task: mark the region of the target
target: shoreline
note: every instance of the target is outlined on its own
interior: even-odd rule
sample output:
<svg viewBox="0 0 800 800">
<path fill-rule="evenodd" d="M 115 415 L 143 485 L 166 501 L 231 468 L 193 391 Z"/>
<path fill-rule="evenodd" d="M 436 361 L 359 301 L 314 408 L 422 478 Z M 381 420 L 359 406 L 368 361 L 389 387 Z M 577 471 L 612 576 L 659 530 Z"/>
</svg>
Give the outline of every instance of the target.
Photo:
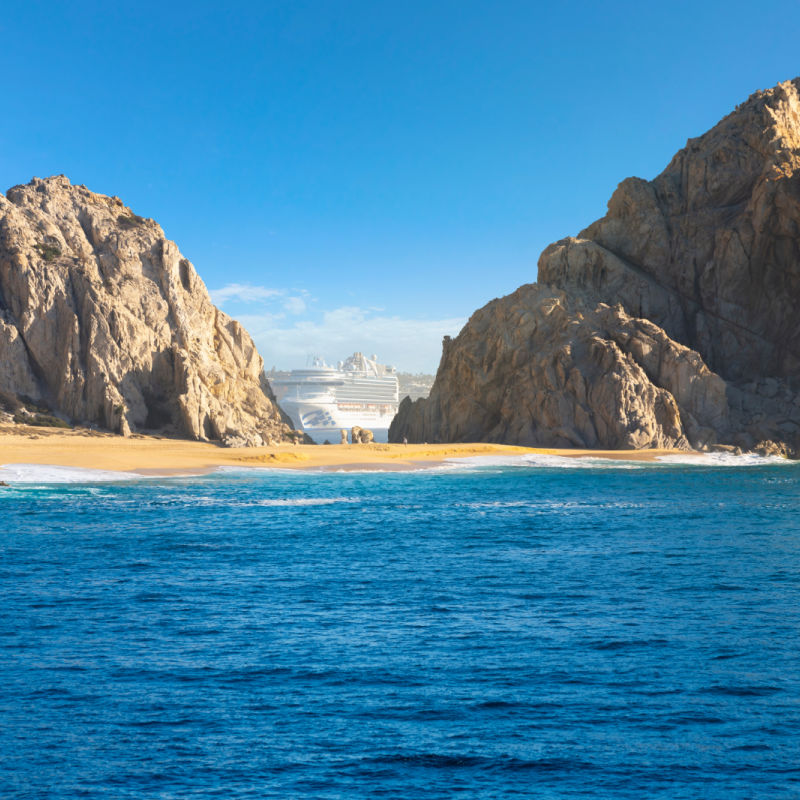
<svg viewBox="0 0 800 800">
<path fill-rule="evenodd" d="M 228 448 L 210 443 L 143 435 L 127 437 L 83 428 L 68 429 L 2 425 L 0 429 L 0 466 L 31 465 L 76 468 L 138 474 L 144 477 L 195 476 L 207 474 L 220 467 L 271 468 L 310 471 L 411 471 L 440 466 L 450 459 L 486 456 L 508 456 L 541 455 L 574 458 L 594 458 L 651 462 L 664 455 L 692 455 L 692 452 L 673 450 L 601 450 L 538 448 L 486 443 L 440 444 L 295 445 L 285 444 L 252 448 Z"/>
</svg>

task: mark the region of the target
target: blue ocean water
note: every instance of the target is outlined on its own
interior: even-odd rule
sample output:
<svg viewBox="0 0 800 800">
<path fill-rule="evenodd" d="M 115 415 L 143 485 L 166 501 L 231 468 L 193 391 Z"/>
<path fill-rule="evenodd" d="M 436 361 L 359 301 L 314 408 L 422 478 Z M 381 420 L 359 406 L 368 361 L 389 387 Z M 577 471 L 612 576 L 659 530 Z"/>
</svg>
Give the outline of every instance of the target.
<svg viewBox="0 0 800 800">
<path fill-rule="evenodd" d="M 499 465 L 417 473 L 222 473 L 200 478 L 143 480 L 123 483 L 19 484 L 0 492 L 0 798 L 575 798 L 800 798 L 800 466 L 584 465 L 580 467 Z"/>
</svg>

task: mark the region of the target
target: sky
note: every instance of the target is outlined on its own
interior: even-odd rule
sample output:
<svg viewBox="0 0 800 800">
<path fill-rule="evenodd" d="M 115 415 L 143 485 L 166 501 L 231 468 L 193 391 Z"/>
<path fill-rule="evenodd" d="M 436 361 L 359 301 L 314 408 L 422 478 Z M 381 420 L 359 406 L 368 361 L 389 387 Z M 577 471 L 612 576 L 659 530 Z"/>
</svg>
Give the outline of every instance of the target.
<svg viewBox="0 0 800 800">
<path fill-rule="evenodd" d="M 551 242 L 575 234 L 602 215 L 617 184 L 630 175 L 653 179 L 690 137 L 700 135 L 755 91 L 800 75 L 800 3 L 690 2 L 481 2 L 470 0 L 232 2 L 47 2 L 8 0 L 0 17 L 3 123 L 0 127 L 0 189 L 57 173 L 98 192 L 118 196 L 138 214 L 156 219 L 195 266 L 217 304 L 248 328 L 269 368 L 301 367 L 312 354 L 336 362 L 358 349 L 406 371 L 435 372 L 444 335 L 456 335 L 474 309 L 535 279 L 538 254 Z"/>
</svg>

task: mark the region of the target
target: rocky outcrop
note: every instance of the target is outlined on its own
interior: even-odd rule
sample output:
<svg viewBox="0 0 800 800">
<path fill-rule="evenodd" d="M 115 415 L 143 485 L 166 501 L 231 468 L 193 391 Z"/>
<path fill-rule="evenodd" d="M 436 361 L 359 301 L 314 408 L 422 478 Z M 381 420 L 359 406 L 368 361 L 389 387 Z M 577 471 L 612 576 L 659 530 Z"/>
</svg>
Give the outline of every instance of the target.
<svg viewBox="0 0 800 800">
<path fill-rule="evenodd" d="M 253 445 L 295 437 L 288 418 L 279 410 L 262 370 L 263 364 L 247 331 L 212 304 L 206 288 L 192 266 L 154 221 L 137 216 L 117 198 L 96 194 L 59 176 L 14 187 L 0 198 L 0 389 L 52 409 L 72 422 L 91 423 L 125 434 L 134 431 L 155 431 L 230 444 Z"/>
<path fill-rule="evenodd" d="M 390 440 L 433 441 L 487 440 L 514 443 L 615 447 L 704 446 L 715 443 L 793 453 L 800 447 L 800 316 L 797 312 L 800 278 L 800 78 L 756 94 L 706 134 L 689 142 L 654 181 L 631 178 L 622 182 L 610 200 L 607 215 L 578 234 L 549 246 L 539 258 L 539 286 L 526 286 L 476 312 L 456 340 L 447 341 L 430 399 L 402 405 L 390 431 Z"/>
<path fill-rule="evenodd" d="M 353 426 L 351 429 L 351 440 L 352 444 L 368 444 L 374 442 L 374 435 L 372 430 L 359 427 L 361 426 Z"/>
<path fill-rule="evenodd" d="M 390 431 L 393 439 L 404 435 L 411 441 L 495 441 L 535 446 L 633 448 L 648 447 L 688 447 L 688 440 L 709 440 L 715 428 L 728 425 L 729 409 L 724 381 L 709 370 L 696 352 L 671 340 L 656 324 L 629 316 L 619 305 L 612 307 L 545 286 L 530 284 L 501 300 L 496 300 L 474 314 L 457 339 L 447 342 L 437 378 L 429 399 L 403 403 Z M 450 391 L 453 386 L 472 386 L 474 391 Z"/>
<path fill-rule="evenodd" d="M 644 317 L 663 327 L 669 336 L 698 350 L 709 366 L 727 379 L 747 381 L 765 376 L 800 377 L 800 317 L 797 312 L 800 283 L 800 84 L 799 78 L 757 94 L 703 136 L 688 143 L 652 183 L 633 177 L 622 182 L 609 202 L 607 215 L 580 233 L 578 238 L 561 240 L 545 250 L 539 261 L 539 281 L 569 289 L 592 289 L 602 298 L 614 298 L 636 316 Z"/>
</svg>

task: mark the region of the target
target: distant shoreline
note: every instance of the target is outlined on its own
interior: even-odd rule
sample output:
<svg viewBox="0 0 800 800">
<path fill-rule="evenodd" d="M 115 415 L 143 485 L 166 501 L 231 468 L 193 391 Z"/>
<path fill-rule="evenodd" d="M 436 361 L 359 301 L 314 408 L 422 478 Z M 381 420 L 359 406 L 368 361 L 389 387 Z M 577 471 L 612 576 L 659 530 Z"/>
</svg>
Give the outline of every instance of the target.
<svg viewBox="0 0 800 800">
<path fill-rule="evenodd" d="M 21 426 L 0 426 L 0 465 L 29 464 L 136 473 L 146 476 L 203 475 L 219 467 L 271 468 L 317 471 L 381 470 L 402 471 L 425 469 L 443 464 L 449 459 L 488 456 L 548 455 L 579 458 L 584 457 L 638 461 L 653 461 L 660 456 L 687 453 L 675 450 L 600 450 L 535 448 L 486 443 L 441 444 L 298 445 L 284 444 L 253 448 L 227 448 L 210 443 L 136 435 L 128 437 L 81 428 L 70 430 Z"/>
</svg>

